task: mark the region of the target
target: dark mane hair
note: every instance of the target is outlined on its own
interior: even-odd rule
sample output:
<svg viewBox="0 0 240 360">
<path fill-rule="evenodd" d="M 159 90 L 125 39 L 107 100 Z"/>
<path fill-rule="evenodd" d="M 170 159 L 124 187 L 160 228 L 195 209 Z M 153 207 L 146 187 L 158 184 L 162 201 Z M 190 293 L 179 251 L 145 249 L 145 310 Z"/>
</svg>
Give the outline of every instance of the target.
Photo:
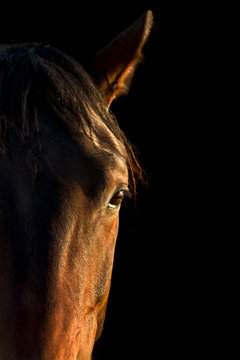
<svg viewBox="0 0 240 360">
<path fill-rule="evenodd" d="M 118 124 L 114 116 L 107 108 L 100 96 L 94 84 L 78 62 L 54 47 L 40 44 L 19 44 L 10 46 L 0 51 L 0 158 L 12 150 L 16 142 L 33 142 L 38 145 L 38 151 L 41 152 L 41 146 L 38 116 L 40 111 L 46 111 L 51 113 L 61 121 L 71 132 L 83 131 L 89 134 L 94 133 L 100 140 L 104 141 L 98 133 L 89 114 L 96 114 L 120 141 L 125 145 L 128 156 L 127 161 L 130 178 L 130 185 L 134 193 L 136 192 L 136 183 L 138 179 L 142 180 L 142 170 L 136 158 L 135 151 Z"/>
</svg>

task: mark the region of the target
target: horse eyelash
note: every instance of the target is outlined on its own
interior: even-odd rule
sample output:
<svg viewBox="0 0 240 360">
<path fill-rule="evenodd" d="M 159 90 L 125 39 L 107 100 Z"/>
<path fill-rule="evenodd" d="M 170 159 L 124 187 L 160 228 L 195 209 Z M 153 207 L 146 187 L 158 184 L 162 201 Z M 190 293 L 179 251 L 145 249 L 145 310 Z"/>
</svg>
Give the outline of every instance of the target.
<svg viewBox="0 0 240 360">
<path fill-rule="evenodd" d="M 132 199 L 133 195 L 133 194 L 130 190 L 123 189 L 119 191 L 122 191 L 124 194 L 124 196 L 130 199 Z"/>
</svg>

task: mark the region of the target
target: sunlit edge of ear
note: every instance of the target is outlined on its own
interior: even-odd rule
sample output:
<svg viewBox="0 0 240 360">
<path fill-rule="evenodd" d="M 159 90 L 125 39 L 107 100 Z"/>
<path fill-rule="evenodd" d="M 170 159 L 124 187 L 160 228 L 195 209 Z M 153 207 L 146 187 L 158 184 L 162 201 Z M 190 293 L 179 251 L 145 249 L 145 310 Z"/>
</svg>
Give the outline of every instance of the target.
<svg viewBox="0 0 240 360">
<path fill-rule="evenodd" d="M 95 81 L 102 98 L 107 106 L 109 108 L 113 100 L 122 95 L 127 94 L 130 88 L 131 82 L 137 67 L 143 60 L 142 50 L 144 45 L 149 37 L 153 23 L 153 15 L 151 10 L 148 10 L 134 23 L 121 33 L 109 44 L 97 54 L 95 61 Z"/>
</svg>

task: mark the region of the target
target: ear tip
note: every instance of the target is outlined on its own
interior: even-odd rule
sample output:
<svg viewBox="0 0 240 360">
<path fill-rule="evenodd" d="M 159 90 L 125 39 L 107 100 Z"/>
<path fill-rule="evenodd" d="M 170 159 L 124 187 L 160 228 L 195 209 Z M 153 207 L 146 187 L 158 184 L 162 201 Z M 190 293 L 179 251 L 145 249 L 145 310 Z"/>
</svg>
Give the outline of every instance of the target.
<svg viewBox="0 0 240 360">
<path fill-rule="evenodd" d="M 141 21 L 143 25 L 142 24 L 143 44 L 149 36 L 150 33 L 153 26 L 154 22 L 153 12 L 151 10 L 147 10 L 137 21 L 140 25 Z"/>
<path fill-rule="evenodd" d="M 145 15 L 146 23 L 148 26 L 152 26 L 154 19 L 152 10 L 147 10 L 144 15 Z"/>
<path fill-rule="evenodd" d="M 144 20 L 145 26 L 147 28 L 151 29 L 152 25 L 153 27 L 154 18 L 152 10 L 147 10 L 142 16 Z"/>
</svg>

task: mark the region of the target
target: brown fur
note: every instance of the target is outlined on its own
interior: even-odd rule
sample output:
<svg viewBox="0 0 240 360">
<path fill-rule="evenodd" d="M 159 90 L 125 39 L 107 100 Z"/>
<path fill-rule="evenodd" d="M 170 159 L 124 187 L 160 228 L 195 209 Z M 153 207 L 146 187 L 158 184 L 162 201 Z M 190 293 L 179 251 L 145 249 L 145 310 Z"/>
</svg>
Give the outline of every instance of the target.
<svg viewBox="0 0 240 360">
<path fill-rule="evenodd" d="M 123 189 L 127 189 L 132 169 L 128 162 L 127 144 L 121 136 L 114 135 L 114 123 L 111 130 L 109 126 L 87 106 L 87 110 L 91 113 L 91 125 L 94 132 L 89 132 L 87 126 L 81 132 L 76 124 L 64 124 L 71 104 L 67 104 L 62 122 L 58 121 L 61 116 L 60 110 L 56 121 L 43 112 L 34 117 L 38 131 L 33 131 L 31 122 L 25 121 L 25 134 L 21 133 L 19 141 L 18 132 L 11 132 L 12 128 L 17 129 L 17 120 L 12 116 L 12 124 L 6 122 L 12 115 L 6 112 L 7 104 L 3 103 L 0 113 L 3 133 L 2 142 L 5 146 L 0 159 L 0 304 L 0 360 L 90 360 L 95 340 L 101 335 L 110 287 L 116 240 L 118 232 L 120 207 L 114 208 L 109 205 L 116 192 Z M 109 106 L 114 97 L 118 96 L 125 90 L 128 82 L 139 60 L 142 47 L 148 37 L 153 15 L 149 11 L 99 55 L 98 84 L 104 101 Z M 14 134 L 19 143 L 10 142 Z M 58 93 L 58 98 L 54 100 L 59 110 Z M 29 159 L 33 161 L 34 166 L 30 166 Z M 27 160 L 22 151 L 29 155 Z M 46 64 L 49 69 L 50 59 Z M 109 56 L 114 50 L 114 56 Z M 124 53 L 123 59 L 119 56 Z"/>
</svg>

